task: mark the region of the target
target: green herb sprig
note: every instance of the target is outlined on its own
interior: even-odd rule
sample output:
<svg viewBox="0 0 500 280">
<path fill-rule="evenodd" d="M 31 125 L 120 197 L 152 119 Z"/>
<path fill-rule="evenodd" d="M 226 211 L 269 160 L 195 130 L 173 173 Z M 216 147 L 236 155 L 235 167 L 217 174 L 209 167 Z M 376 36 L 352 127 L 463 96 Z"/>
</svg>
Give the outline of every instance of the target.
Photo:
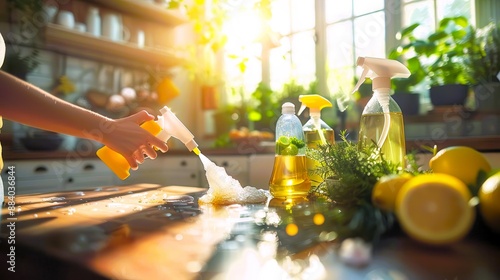
<svg viewBox="0 0 500 280">
<path fill-rule="evenodd" d="M 323 193 L 335 193 L 331 200 L 339 204 L 356 203 L 369 200 L 371 193 L 373 187 L 379 178 L 384 175 L 400 173 L 402 170 L 398 165 L 386 160 L 383 154 L 375 144 L 361 148 L 355 143 L 347 140 L 345 131 L 340 134 L 342 141 L 335 144 L 318 145 L 317 149 L 307 149 L 306 153 L 308 157 L 319 162 L 319 166 L 315 169 L 310 171 L 313 175 L 319 175 L 323 180 L 332 179 L 337 180 L 341 186 L 345 186 L 345 190 L 327 190 L 323 189 Z M 322 190 L 313 189 L 310 195 L 314 195 Z M 327 184 L 321 184 L 318 188 L 325 188 Z"/>
<path fill-rule="evenodd" d="M 309 199 L 314 201 L 331 203 L 332 208 L 327 212 L 335 214 L 331 217 L 341 218 L 336 222 L 345 221 L 341 223 L 337 223 L 339 235 L 344 238 L 356 236 L 372 242 L 376 240 L 385 232 L 391 228 L 395 220 L 393 214 L 382 211 L 371 203 L 371 195 L 373 188 L 380 177 L 391 174 L 397 174 L 405 172 L 414 173 L 420 172 L 414 154 L 407 155 L 407 166 L 404 168 L 386 159 L 380 149 L 376 144 L 360 147 L 355 143 L 348 140 L 345 131 L 340 133 L 341 141 L 334 144 L 319 145 L 314 149 L 306 148 L 306 155 L 310 158 L 317 161 L 319 165 L 316 169 L 310 170 L 311 174 L 318 175 L 324 180 L 319 186 L 312 188 L 309 194 Z"/>
</svg>

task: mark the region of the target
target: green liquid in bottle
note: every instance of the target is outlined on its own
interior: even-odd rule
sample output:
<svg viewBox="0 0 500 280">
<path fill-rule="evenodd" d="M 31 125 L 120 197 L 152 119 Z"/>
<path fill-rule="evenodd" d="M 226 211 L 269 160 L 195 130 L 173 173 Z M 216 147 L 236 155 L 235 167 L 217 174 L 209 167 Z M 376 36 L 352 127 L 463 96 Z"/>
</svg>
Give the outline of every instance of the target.
<svg viewBox="0 0 500 280">
<path fill-rule="evenodd" d="M 381 150 L 385 158 L 390 161 L 397 164 L 401 167 L 405 168 L 405 160 L 406 152 L 404 128 L 403 115 L 399 112 L 390 112 L 389 132 L 387 137 L 381 148 Z M 373 142 L 378 143 L 378 141 L 381 136 L 385 121 L 383 113 L 379 113 L 375 114 L 365 114 L 361 116 L 359 135 L 359 145 L 364 146 L 369 145 L 373 145 Z"/>
</svg>

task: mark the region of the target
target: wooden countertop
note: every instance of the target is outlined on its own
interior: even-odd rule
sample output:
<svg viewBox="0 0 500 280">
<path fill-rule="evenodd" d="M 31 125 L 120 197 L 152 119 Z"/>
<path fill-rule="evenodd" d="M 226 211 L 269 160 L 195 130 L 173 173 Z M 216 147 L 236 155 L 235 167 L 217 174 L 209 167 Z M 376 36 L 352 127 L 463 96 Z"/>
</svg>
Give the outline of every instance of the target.
<svg viewBox="0 0 500 280">
<path fill-rule="evenodd" d="M 276 226 L 277 235 L 266 236 L 264 232 L 254 228 L 256 214 L 265 211 L 273 214 L 274 205 L 236 205 L 220 207 L 198 205 L 197 200 L 207 189 L 191 187 L 138 184 L 124 187 L 104 187 L 91 190 L 17 196 L 14 216 L 10 216 L 6 207 L 2 208 L 1 245 L 0 263 L 2 279 L 12 279 L 12 274 L 7 270 L 9 246 L 5 238 L 15 235 L 16 277 L 27 279 L 235 279 L 244 275 L 253 279 L 262 279 L 259 272 L 277 273 L 284 257 L 289 256 L 294 265 L 303 264 L 302 272 L 309 268 L 308 273 L 323 273 L 321 279 L 496 279 L 500 273 L 500 242 L 482 231 L 458 243 L 445 248 L 427 247 L 413 241 L 396 230 L 382 239 L 373 249 L 373 258 L 369 265 L 357 268 L 344 265 L 338 258 L 338 244 L 334 242 L 312 243 L 302 242 L 301 247 L 281 239 L 278 246 L 294 245 L 295 251 L 276 255 L 277 262 L 269 250 L 278 245 L 268 237 L 281 236 Z M 11 231 L 6 225 L 15 222 L 15 230 Z M 284 271 L 291 272 L 290 266 Z"/>
</svg>

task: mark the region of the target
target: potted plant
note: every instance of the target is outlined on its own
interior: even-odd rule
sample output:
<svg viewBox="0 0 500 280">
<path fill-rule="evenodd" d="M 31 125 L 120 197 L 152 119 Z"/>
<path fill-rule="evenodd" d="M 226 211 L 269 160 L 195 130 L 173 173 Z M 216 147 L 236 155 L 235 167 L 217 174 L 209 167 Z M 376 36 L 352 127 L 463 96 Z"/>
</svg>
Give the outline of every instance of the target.
<svg viewBox="0 0 500 280">
<path fill-rule="evenodd" d="M 409 47 L 414 51 L 414 55 L 419 58 L 422 68 L 426 75 L 430 86 L 429 92 L 431 103 L 435 106 L 464 105 L 468 94 L 469 86 L 469 82 L 467 72 L 465 65 L 465 60 L 468 48 L 468 35 L 471 31 L 472 27 L 466 18 L 462 16 L 456 17 L 448 17 L 441 20 L 437 30 L 426 38 L 420 39 L 415 37 L 412 33 L 418 27 L 418 23 L 406 37 L 409 41 Z"/>
<path fill-rule="evenodd" d="M 226 0 L 220 0 L 208 1 L 204 0 L 192 1 L 179 0 L 172 2 L 176 4 L 170 7 L 173 8 L 183 7 L 192 25 L 195 43 L 187 47 L 188 57 L 186 67 L 190 74 L 190 78 L 196 82 L 200 89 L 202 104 L 202 109 L 207 110 L 217 109 L 219 101 L 218 98 L 218 89 L 222 83 L 222 75 L 219 64 L 219 54 L 226 43 L 227 38 L 223 31 L 223 26 L 227 17 L 227 9 Z"/>
<path fill-rule="evenodd" d="M 468 55 L 466 60 L 466 64 L 470 79 L 473 89 L 477 110 L 483 112 L 497 112 L 500 107 L 500 83 L 499 79 L 500 67 L 500 31 L 497 24 L 492 22 L 486 26 L 470 33 Z"/>
<path fill-rule="evenodd" d="M 398 36 L 402 43 L 402 45 L 394 48 L 390 51 L 388 58 L 400 61 L 402 63 L 408 68 L 411 74 L 409 78 L 396 78 L 391 80 L 394 93 L 392 97 L 398 103 L 404 115 L 418 115 L 420 110 L 420 94 L 414 90 L 416 86 L 422 83 L 426 76 L 426 73 L 423 68 L 419 58 L 414 51 L 414 44 L 410 42 L 414 40 L 413 32 L 420 24 L 414 24 L 406 28 L 405 28 L 398 33 Z M 408 43 L 405 41 L 411 41 Z"/>
<path fill-rule="evenodd" d="M 7 44 L 12 45 L 7 50 L 4 67 L 3 70 L 21 79 L 26 80 L 26 76 L 37 67 L 40 63 L 38 59 L 40 53 L 39 46 L 41 39 L 41 30 L 45 25 L 48 19 L 46 14 L 44 14 L 43 3 L 41 0 L 33 0 L 23 1 L 7 0 L 11 27 L 16 30 L 11 32 L 12 36 L 6 36 Z M 39 18 L 40 15 L 44 16 L 43 21 L 31 22 L 32 18 Z M 26 47 L 21 48 L 20 46 Z"/>
</svg>

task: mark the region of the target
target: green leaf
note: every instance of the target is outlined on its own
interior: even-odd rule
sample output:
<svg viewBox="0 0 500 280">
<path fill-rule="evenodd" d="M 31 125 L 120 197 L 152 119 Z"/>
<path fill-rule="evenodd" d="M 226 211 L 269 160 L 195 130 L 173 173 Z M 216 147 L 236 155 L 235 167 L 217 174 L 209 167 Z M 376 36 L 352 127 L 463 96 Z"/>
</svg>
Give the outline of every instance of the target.
<svg viewBox="0 0 500 280">
<path fill-rule="evenodd" d="M 444 31 L 438 31 L 434 33 L 430 35 L 429 34 L 428 41 L 431 42 L 435 42 L 443 39 L 448 37 L 448 33 Z"/>
<path fill-rule="evenodd" d="M 401 38 L 405 38 L 410 35 L 412 35 L 413 31 L 418 27 L 420 26 L 420 23 L 415 23 L 405 28 L 400 32 L 400 36 Z"/>
</svg>

